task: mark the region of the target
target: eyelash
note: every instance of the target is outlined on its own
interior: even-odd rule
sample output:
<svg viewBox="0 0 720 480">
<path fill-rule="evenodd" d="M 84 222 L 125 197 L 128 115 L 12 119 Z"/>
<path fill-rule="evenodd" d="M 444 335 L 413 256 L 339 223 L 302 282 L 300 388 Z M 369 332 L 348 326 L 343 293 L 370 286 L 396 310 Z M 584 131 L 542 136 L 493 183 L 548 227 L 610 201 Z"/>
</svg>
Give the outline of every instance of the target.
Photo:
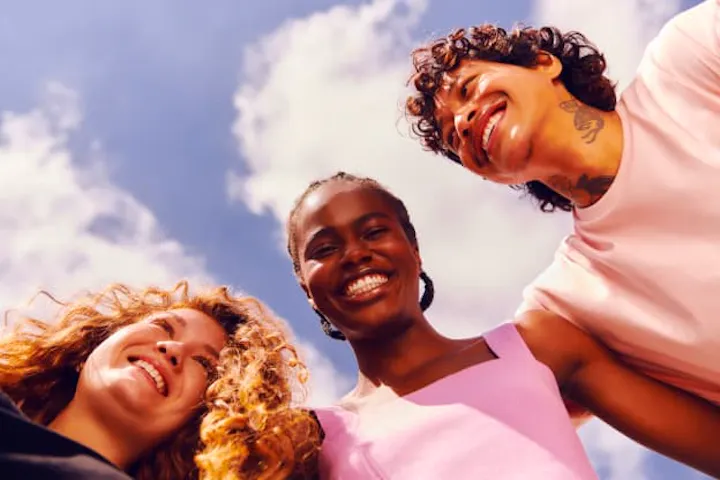
<svg viewBox="0 0 720 480">
<path fill-rule="evenodd" d="M 213 379 L 217 375 L 217 371 L 215 367 L 206 358 L 202 357 L 193 357 L 193 359 L 199 363 L 203 367 L 206 372 L 208 379 Z"/>
<path fill-rule="evenodd" d="M 463 84 L 460 91 L 461 95 L 463 98 L 467 96 L 468 90 L 468 85 L 476 78 L 474 77 L 469 77 Z"/>
<path fill-rule="evenodd" d="M 213 366 L 212 363 L 205 358 L 196 356 L 192 358 L 201 365 L 206 372 L 208 378 L 212 378 L 216 374 L 216 370 Z M 159 318 L 154 320 L 153 319 L 153 323 L 161 328 L 167 332 L 169 337 L 172 339 L 175 333 L 173 326 L 167 320 L 163 318 Z"/>
<path fill-rule="evenodd" d="M 321 246 L 313 251 L 311 257 L 317 259 L 322 258 L 330 254 L 334 249 L 334 247 L 330 246 Z"/>
<path fill-rule="evenodd" d="M 155 324 L 167 332 L 170 338 L 173 338 L 175 331 L 171 324 L 165 319 L 163 318 L 160 318 L 153 320 L 154 325 Z"/>
<path fill-rule="evenodd" d="M 387 229 L 386 227 L 382 227 L 378 226 L 379 227 L 373 227 L 369 229 L 366 231 L 364 236 L 369 237 L 375 237 L 379 234 L 384 233 Z"/>
<path fill-rule="evenodd" d="M 311 257 L 316 259 L 321 258 L 331 253 L 336 248 L 333 246 L 327 245 L 315 249 L 312 253 Z M 374 237 L 386 231 L 388 229 L 385 227 L 372 227 L 363 234 L 364 237 Z"/>
</svg>

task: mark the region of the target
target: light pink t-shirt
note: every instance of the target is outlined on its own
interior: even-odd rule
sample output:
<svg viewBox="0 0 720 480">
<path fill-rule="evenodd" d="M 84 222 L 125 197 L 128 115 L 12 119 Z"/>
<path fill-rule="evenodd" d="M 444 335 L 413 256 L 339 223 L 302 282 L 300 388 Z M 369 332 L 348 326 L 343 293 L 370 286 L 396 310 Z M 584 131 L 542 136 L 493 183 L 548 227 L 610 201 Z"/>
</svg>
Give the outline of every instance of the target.
<svg viewBox="0 0 720 480">
<path fill-rule="evenodd" d="M 575 211 L 574 233 L 563 241 L 551 266 L 525 290 L 525 301 L 519 311 L 540 307 L 562 315 L 602 340 L 624 360 L 649 375 L 720 404 L 720 0 L 708 0 L 672 19 L 647 48 L 635 80 L 622 94 L 617 110 L 623 123 L 624 147 L 619 172 L 609 191 L 593 206 Z"/>
<path fill-rule="evenodd" d="M 324 480 L 556 480 L 598 480 L 564 406 L 554 375 L 546 366 L 536 361 L 513 324 L 505 324 L 483 336 L 498 358 L 469 367 L 401 398 L 388 389 L 375 391 L 369 400 L 350 409 L 338 406 L 315 410 L 325 434 L 320 456 L 320 478 Z"/>
</svg>

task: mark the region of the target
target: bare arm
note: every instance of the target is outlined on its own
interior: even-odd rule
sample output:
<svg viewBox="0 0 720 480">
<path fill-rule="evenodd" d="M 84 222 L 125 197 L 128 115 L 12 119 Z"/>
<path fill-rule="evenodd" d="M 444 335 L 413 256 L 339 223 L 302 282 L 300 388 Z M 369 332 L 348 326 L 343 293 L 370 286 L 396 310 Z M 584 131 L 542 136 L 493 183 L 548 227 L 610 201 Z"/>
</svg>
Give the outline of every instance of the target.
<svg viewBox="0 0 720 480">
<path fill-rule="evenodd" d="M 634 371 L 623 364 L 589 335 L 557 315 L 547 312 L 532 311 L 518 318 L 518 328 L 535 356 L 553 370 L 564 393 L 588 409 L 598 417 L 624 434 L 649 448 L 686 464 L 715 477 L 720 477 L 720 407 Z"/>
</svg>

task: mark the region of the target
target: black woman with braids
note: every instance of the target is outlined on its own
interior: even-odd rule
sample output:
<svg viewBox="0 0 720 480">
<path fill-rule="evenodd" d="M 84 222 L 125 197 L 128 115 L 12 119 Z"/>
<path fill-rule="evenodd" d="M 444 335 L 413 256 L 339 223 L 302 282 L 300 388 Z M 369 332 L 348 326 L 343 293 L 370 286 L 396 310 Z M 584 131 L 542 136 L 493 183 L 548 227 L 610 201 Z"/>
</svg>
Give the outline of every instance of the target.
<svg viewBox="0 0 720 480">
<path fill-rule="evenodd" d="M 489 24 L 454 31 L 413 51 L 412 93 L 405 110 L 422 145 L 489 181 L 519 187 L 537 202 L 540 210 L 573 212 L 574 232 L 562 241 L 550 266 L 526 290 L 519 312 L 540 308 L 561 315 L 598 338 L 625 362 L 658 380 L 720 405 L 720 146 L 720 0 L 706 0 L 672 18 L 648 46 L 635 77 L 618 99 L 613 83 L 607 78 L 605 57 L 587 38 L 576 32 L 563 32 L 551 27 L 506 30 Z"/>
<path fill-rule="evenodd" d="M 315 410 L 324 432 L 319 465 L 322 479 L 362 480 L 369 479 L 534 479 L 573 480 L 596 479 L 561 398 L 561 391 L 625 434 L 650 447 L 711 474 L 720 476 L 720 445 L 716 440 L 720 425 L 720 409 L 634 372 L 616 361 L 588 335 L 564 319 L 543 311 L 531 311 L 476 338 L 449 339 L 435 331 L 423 313 L 431 305 L 434 291 L 430 277 L 423 271 L 417 235 L 404 203 L 374 180 L 342 173 L 311 184 L 297 202 L 288 219 L 288 248 L 298 280 L 329 337 L 347 342 L 355 355 L 359 369 L 356 387 L 336 405 Z M 425 289 L 420 302 L 420 283 Z"/>
</svg>

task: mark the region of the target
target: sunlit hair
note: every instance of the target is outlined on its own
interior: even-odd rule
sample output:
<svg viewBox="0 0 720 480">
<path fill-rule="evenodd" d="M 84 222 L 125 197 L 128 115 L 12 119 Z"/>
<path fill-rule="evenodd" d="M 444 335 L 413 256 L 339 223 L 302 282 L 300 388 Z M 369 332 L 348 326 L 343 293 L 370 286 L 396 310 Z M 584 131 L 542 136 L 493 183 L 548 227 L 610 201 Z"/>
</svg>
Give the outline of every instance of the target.
<svg viewBox="0 0 720 480">
<path fill-rule="evenodd" d="M 188 283 L 184 281 L 169 290 L 153 287 L 140 291 L 117 283 L 99 293 L 87 294 L 66 304 L 43 292 L 62 307 L 54 322 L 24 317 L 15 321 L 12 330 L 0 337 L 0 387 L 32 421 L 47 425 L 70 403 L 77 386 L 80 369 L 92 351 L 115 332 L 154 313 L 181 308 L 191 308 L 212 317 L 222 325 L 228 335 L 228 342 L 222 352 L 217 376 L 206 391 L 206 401 L 199 405 L 196 414 L 177 433 L 138 460 L 128 472 L 140 480 L 215 478 L 286 478 L 272 473 L 281 462 L 290 473 L 313 467 L 319 434 L 317 423 L 308 413 L 292 407 L 295 389 L 306 381 L 307 374 L 294 349 L 288 342 L 284 326 L 254 298 L 243 296 L 233 296 L 227 287 L 218 287 L 197 293 L 190 292 Z"/>
<path fill-rule="evenodd" d="M 425 149 L 442 155 L 459 164 L 459 157 L 444 143 L 435 114 L 435 95 L 444 83 L 444 75 L 458 67 L 463 60 L 482 60 L 526 67 L 536 67 L 539 52 L 546 52 L 556 57 L 563 66 L 559 78 L 569 93 L 585 104 L 604 111 L 613 111 L 616 105 L 616 96 L 614 85 L 606 75 L 606 61 L 596 46 L 579 32 L 561 32 L 558 28 L 548 26 L 540 28 L 517 27 L 509 31 L 495 25 L 484 24 L 466 29 L 456 29 L 447 36 L 435 39 L 412 51 L 413 70 L 408 82 L 416 91 L 406 99 L 405 110 L 413 131 Z M 573 206 L 569 200 L 537 180 L 512 187 L 524 191 L 536 200 L 541 210 L 548 212 L 556 210 L 571 211 Z"/>
</svg>

